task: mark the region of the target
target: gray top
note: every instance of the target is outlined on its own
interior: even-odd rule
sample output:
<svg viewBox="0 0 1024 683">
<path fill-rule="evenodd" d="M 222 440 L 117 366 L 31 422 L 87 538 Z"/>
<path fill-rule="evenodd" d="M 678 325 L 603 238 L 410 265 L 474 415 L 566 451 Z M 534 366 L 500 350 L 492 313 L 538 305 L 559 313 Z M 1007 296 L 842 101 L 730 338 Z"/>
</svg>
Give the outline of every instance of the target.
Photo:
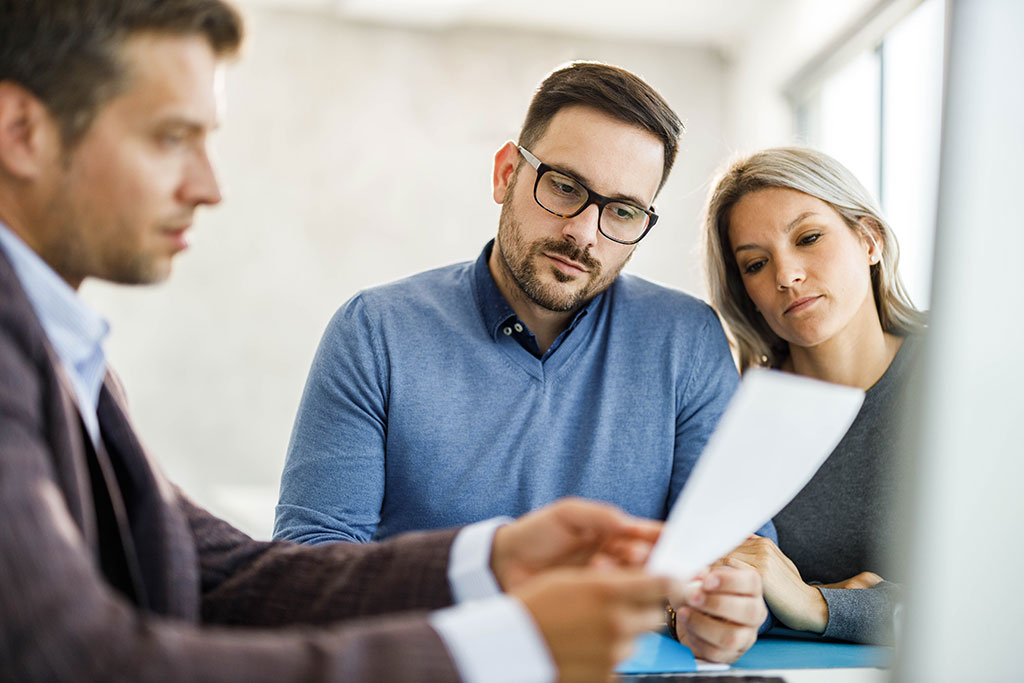
<svg viewBox="0 0 1024 683">
<path fill-rule="evenodd" d="M 792 560 L 807 583 L 831 583 L 849 578 L 863 571 L 871 571 L 887 579 L 872 589 L 820 589 L 828 605 L 829 618 L 824 637 L 867 643 L 891 643 L 893 636 L 893 616 L 901 591 L 885 549 L 891 548 L 895 526 L 890 504 L 897 492 L 896 442 L 899 438 L 904 389 L 914 365 L 920 344 L 917 338 L 907 338 L 883 376 L 867 392 L 862 408 L 844 438 L 808 484 L 774 519 L 780 549 Z"/>
</svg>

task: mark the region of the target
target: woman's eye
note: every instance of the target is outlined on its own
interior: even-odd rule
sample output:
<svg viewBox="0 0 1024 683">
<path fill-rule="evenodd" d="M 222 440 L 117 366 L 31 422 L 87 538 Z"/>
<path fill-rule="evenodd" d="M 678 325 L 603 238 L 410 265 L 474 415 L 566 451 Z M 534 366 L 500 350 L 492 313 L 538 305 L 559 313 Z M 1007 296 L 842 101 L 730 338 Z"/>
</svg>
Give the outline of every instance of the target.
<svg viewBox="0 0 1024 683">
<path fill-rule="evenodd" d="M 799 242 L 800 245 L 807 245 L 812 244 L 816 242 L 820 239 L 821 235 L 820 233 L 813 233 L 805 236 L 800 239 Z"/>
<path fill-rule="evenodd" d="M 766 261 L 761 260 L 748 264 L 744 269 L 745 274 L 753 274 L 759 272 L 763 267 Z"/>
</svg>

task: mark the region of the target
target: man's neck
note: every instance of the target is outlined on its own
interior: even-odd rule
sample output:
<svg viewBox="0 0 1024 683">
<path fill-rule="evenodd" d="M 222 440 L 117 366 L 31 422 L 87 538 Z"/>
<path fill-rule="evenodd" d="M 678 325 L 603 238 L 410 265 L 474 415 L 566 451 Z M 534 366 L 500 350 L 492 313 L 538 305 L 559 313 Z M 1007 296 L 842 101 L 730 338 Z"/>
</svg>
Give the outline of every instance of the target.
<svg viewBox="0 0 1024 683">
<path fill-rule="evenodd" d="M 65 281 L 73 290 L 78 291 L 84 278 L 70 277 L 59 268 L 48 255 L 43 246 L 44 242 L 36 232 L 25 227 L 32 225 L 42 225 L 42 219 L 31 214 L 20 211 L 16 204 L 5 201 L 0 196 L 0 222 L 29 248 Z"/>
<path fill-rule="evenodd" d="M 494 242 L 488 264 L 489 270 L 500 292 L 517 316 L 530 330 L 534 335 L 541 353 L 546 352 L 553 342 L 567 328 L 577 310 L 562 312 L 549 310 L 537 304 L 528 298 L 515 281 L 501 255 L 497 241 Z"/>
</svg>

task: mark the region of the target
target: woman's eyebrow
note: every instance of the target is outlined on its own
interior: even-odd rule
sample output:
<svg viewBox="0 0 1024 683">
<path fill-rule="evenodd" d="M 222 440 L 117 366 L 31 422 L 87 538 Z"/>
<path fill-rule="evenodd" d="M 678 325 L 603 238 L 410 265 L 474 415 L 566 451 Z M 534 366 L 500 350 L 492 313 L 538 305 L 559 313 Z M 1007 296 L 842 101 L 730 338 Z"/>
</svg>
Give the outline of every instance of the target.
<svg viewBox="0 0 1024 683">
<path fill-rule="evenodd" d="M 803 221 L 809 217 L 818 215 L 813 211 L 807 211 L 800 214 L 785 227 L 783 233 L 787 234 L 790 232 Z M 737 254 L 742 251 L 751 250 L 758 248 L 756 244 L 744 244 L 734 248 L 734 254 Z"/>
</svg>

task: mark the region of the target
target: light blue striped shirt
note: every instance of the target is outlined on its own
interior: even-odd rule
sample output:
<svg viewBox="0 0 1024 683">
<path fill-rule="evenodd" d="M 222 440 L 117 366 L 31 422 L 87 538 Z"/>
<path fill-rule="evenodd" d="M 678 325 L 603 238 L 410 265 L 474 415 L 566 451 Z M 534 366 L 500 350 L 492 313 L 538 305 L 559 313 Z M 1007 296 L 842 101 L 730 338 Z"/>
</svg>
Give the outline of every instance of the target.
<svg viewBox="0 0 1024 683">
<path fill-rule="evenodd" d="M 98 444 L 100 434 L 97 414 L 99 394 L 106 371 L 106 359 L 102 346 L 110 328 L 106 320 L 80 298 L 74 289 L 69 285 L 23 241 L 0 221 L 0 244 L 11 264 L 49 340 L 69 377 L 74 389 L 84 423 L 94 444 Z"/>
</svg>

